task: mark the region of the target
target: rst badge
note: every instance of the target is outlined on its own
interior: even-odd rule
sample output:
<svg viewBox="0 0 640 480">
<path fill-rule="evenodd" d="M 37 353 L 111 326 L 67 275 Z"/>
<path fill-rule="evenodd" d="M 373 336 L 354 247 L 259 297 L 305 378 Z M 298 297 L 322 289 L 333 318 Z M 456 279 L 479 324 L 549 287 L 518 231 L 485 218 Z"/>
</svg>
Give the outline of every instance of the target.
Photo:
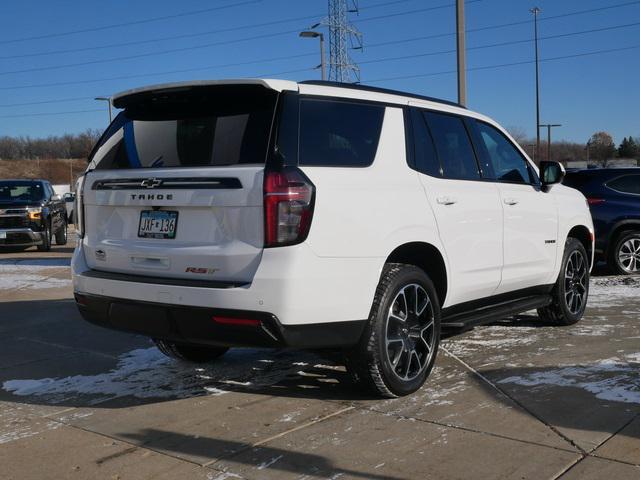
<svg viewBox="0 0 640 480">
<path fill-rule="evenodd" d="M 187 267 L 185 270 L 186 273 L 200 274 L 204 274 L 211 275 L 220 269 L 215 268 L 195 267 Z"/>
</svg>

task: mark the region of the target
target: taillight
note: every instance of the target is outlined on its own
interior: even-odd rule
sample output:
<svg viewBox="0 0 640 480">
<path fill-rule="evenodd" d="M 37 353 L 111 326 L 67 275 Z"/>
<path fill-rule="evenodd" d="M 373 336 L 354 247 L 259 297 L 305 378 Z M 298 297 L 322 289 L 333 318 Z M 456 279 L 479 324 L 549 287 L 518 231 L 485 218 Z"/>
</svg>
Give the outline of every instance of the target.
<svg viewBox="0 0 640 480">
<path fill-rule="evenodd" d="M 592 197 L 587 197 L 587 201 L 588 205 L 597 205 L 605 202 L 605 199 Z"/>
<path fill-rule="evenodd" d="M 84 238 L 85 232 L 84 197 L 84 186 L 86 175 L 82 175 L 78 180 L 76 184 L 76 192 L 75 219 L 77 233 L 80 238 Z"/>
<path fill-rule="evenodd" d="M 308 234 L 312 219 L 315 188 L 308 178 L 298 169 L 294 167 L 285 167 L 281 170 L 265 172 L 264 185 L 265 239 L 265 247 L 272 247 L 296 244 L 305 240 Z"/>
</svg>

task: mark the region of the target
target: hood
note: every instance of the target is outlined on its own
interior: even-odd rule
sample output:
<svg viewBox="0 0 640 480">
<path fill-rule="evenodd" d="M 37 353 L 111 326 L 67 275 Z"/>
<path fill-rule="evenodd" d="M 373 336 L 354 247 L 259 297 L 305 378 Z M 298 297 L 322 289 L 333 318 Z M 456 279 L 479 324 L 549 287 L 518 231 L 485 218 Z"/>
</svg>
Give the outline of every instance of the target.
<svg viewBox="0 0 640 480">
<path fill-rule="evenodd" d="M 8 202 L 0 200 L 0 210 L 9 209 L 21 208 L 34 207 L 42 207 L 43 204 L 42 201 L 18 200 Z"/>
</svg>

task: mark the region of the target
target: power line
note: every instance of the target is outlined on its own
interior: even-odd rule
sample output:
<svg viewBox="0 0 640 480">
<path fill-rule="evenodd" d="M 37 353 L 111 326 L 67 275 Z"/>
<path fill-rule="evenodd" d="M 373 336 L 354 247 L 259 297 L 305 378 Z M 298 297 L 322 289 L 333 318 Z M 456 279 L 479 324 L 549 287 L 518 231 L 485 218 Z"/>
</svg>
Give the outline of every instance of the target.
<svg viewBox="0 0 640 480">
<path fill-rule="evenodd" d="M 322 12 L 314 15 L 295 17 L 274 21 L 250 24 L 201 32 L 161 37 L 151 39 L 116 43 L 96 46 L 22 54 L 0 56 L 4 60 L 42 56 L 90 51 L 136 45 L 141 45 L 163 41 L 184 39 L 229 32 L 308 20 L 313 20 L 323 16 Z M 540 21 L 546 21 L 573 15 L 577 15 L 633 5 L 640 4 L 640 1 L 631 1 L 612 5 L 541 18 Z M 428 11 L 452 7 L 455 3 L 448 3 L 423 9 L 413 10 L 407 13 L 402 12 L 398 13 L 356 20 L 353 22 L 363 22 Z M 393 2 L 383 2 L 363 7 L 359 10 L 368 10 L 416 0 L 397 0 Z M 243 38 L 222 42 L 217 45 L 224 45 L 232 43 L 265 38 L 261 36 Z M 439 38 L 456 34 L 453 32 L 419 37 L 415 37 L 415 40 Z M 501 24 L 500 28 L 531 23 L 530 20 Z M 499 27 L 490 26 L 471 29 L 467 29 L 467 33 L 476 32 Z M 293 33 L 294 31 L 272 33 L 275 36 Z M 413 41 L 413 39 L 395 41 L 397 44 Z M 467 4 L 475 3 L 483 0 L 469 0 Z M 367 44 L 367 48 L 378 46 L 380 44 Z M 208 46 L 216 46 L 215 43 Z"/>
<path fill-rule="evenodd" d="M 447 50 L 435 51 L 402 56 L 382 58 L 358 62 L 361 64 L 369 64 L 408 59 L 412 59 L 422 57 L 456 53 L 456 49 L 451 49 Z M 539 37 L 539 40 L 545 40 L 569 37 L 579 35 L 598 32 L 607 31 L 635 26 L 639 26 L 640 22 L 636 22 L 628 24 L 612 26 L 554 35 Z M 467 47 L 467 51 L 478 50 L 533 42 L 535 40 L 529 37 L 528 39 L 509 41 L 482 45 L 471 47 Z"/>
<path fill-rule="evenodd" d="M 79 110 L 60 112 L 46 112 L 30 113 L 10 115 L 0 115 L 0 118 L 12 118 L 27 117 L 50 116 L 73 114 L 89 113 L 96 112 L 104 112 L 104 109 L 91 109 L 87 110 Z"/>
<path fill-rule="evenodd" d="M 538 60 L 541 62 L 547 62 L 575 58 L 590 56 L 601 54 L 632 50 L 640 48 L 640 44 L 632 46 L 594 51 L 562 56 L 552 57 Z M 446 71 L 434 72 L 423 74 L 419 74 L 381 78 L 367 81 L 367 83 L 381 83 L 387 81 L 429 77 L 457 73 L 457 70 L 450 70 Z M 522 61 L 468 68 L 467 71 L 475 71 L 496 69 L 535 63 L 535 60 L 529 60 L 525 61 Z"/>
<path fill-rule="evenodd" d="M 69 82 L 54 82 L 46 84 L 25 85 L 4 87 L 0 87 L 0 90 L 28 89 L 46 87 L 75 85 L 91 83 L 98 83 L 106 81 L 123 80 L 153 76 L 166 75 L 180 73 L 184 73 L 214 69 L 254 64 L 293 58 L 300 57 L 314 56 L 318 53 L 308 53 L 310 54 L 290 55 L 283 57 L 275 57 L 268 59 L 263 59 L 251 61 L 227 64 L 221 64 L 182 69 L 136 74 L 102 78 L 80 80 Z"/>
<path fill-rule="evenodd" d="M 574 54 L 546 58 L 538 60 L 541 62 L 548 62 L 604 54 L 637 49 L 640 49 L 640 44 L 631 46 L 593 51 Z M 457 70 L 442 71 L 420 74 L 390 77 L 369 80 L 367 83 L 381 83 L 389 81 L 444 75 L 451 74 L 455 74 Z M 467 71 L 479 71 L 497 69 L 530 64 L 534 63 L 534 60 L 523 61 L 488 65 L 468 68 Z M 47 112 L 26 114 L 8 115 L 2 115 L 0 118 L 11 118 L 29 116 L 59 115 L 103 111 L 101 108 L 97 110 L 82 110 L 63 112 Z M 267 76 L 275 76 L 314 70 L 313 68 L 304 68 L 259 75 L 260 77 Z"/>
<path fill-rule="evenodd" d="M 70 102 L 84 100 L 91 100 L 95 97 L 72 97 L 70 98 L 66 98 L 51 100 L 36 101 L 32 102 L 18 103 L 0 104 L 0 107 L 6 107 L 25 106 L 45 104 L 58 103 Z"/>
<path fill-rule="evenodd" d="M 268 38 L 291 34 L 298 33 L 300 29 L 296 29 L 279 32 L 270 33 L 230 40 L 213 42 L 186 47 L 182 47 L 138 54 L 88 61 L 43 67 L 39 67 L 17 70 L 0 72 L 0 76 L 5 75 L 35 72 L 53 70 L 106 63 L 125 60 L 129 60 L 194 50 L 236 43 L 253 40 Z M 393 17 L 403 16 L 450 7 L 452 3 L 402 12 L 360 19 L 353 22 L 366 22 L 387 19 Z M 467 3 L 476 3 L 486 0 L 468 0 Z"/>
<path fill-rule="evenodd" d="M 538 19 L 538 22 L 547 21 L 565 17 L 591 13 L 614 8 L 619 8 L 632 5 L 640 4 L 640 0 L 608 6 L 565 13 L 553 16 L 548 16 Z M 450 36 L 454 36 L 456 32 L 449 32 L 424 36 L 412 37 L 410 38 L 371 44 L 367 44 L 367 49 L 372 48 L 389 45 L 405 43 L 422 40 L 426 40 Z M 473 33 L 521 25 L 530 24 L 531 20 L 521 21 L 490 25 L 488 26 L 466 29 L 466 33 Z"/>
<path fill-rule="evenodd" d="M 133 74 L 82 80 L 78 80 L 70 82 L 56 82 L 41 84 L 0 87 L 1 90 L 26 89 L 59 86 L 76 85 L 117 80 L 123 80 L 181 73 L 185 73 L 215 69 L 249 65 L 289 59 L 311 57 L 316 55 L 316 52 L 296 55 L 289 55 L 249 61 L 223 64 L 210 65 L 184 69 L 179 69 L 164 71 L 148 72 L 140 74 Z M 630 27 L 640 25 L 640 21 L 635 23 L 624 24 L 540 37 L 540 40 L 547 40 L 585 34 Z M 364 64 L 436 55 L 454 53 L 456 50 L 442 50 L 398 57 L 368 60 L 360 62 Z M 525 39 L 471 47 L 467 50 L 475 50 L 531 42 L 533 39 Z M 59 103 L 63 100 L 50 100 L 45 102 L 36 102 L 21 104 L 4 104 L 0 107 L 23 106 L 41 103 Z M 399 41 L 387 41 L 368 46 L 372 48 L 394 44 Z M 401 41 L 412 41 L 426 37 L 416 37 L 418 38 L 406 39 Z M 505 24 L 501 24 L 485 28 L 499 28 Z"/>
<path fill-rule="evenodd" d="M 199 15 L 204 13 L 258 3 L 262 0 L 247 0 L 240 2 L 204 9 L 163 16 L 113 24 L 70 31 L 46 34 L 42 35 L 4 40 L 0 40 L 0 44 L 6 44 L 15 43 L 33 40 L 47 39 L 60 37 L 83 33 L 87 33 L 128 26 L 137 25 L 172 19 L 189 16 Z"/>
<path fill-rule="evenodd" d="M 290 18 L 266 22 L 257 23 L 193 33 L 161 37 L 150 39 L 108 44 L 97 46 L 58 50 L 4 56 L 0 56 L 0 59 L 8 59 L 25 58 L 41 56 L 48 56 L 57 54 L 74 53 L 104 49 L 136 45 L 141 45 L 163 41 L 191 38 L 215 34 L 232 32 L 242 30 L 262 27 L 307 20 L 315 20 L 325 14 L 321 12 L 317 14 Z M 361 10 L 369 10 L 396 4 L 411 2 L 416 0 L 396 0 L 392 2 L 384 2 L 366 6 L 359 9 Z M 445 5 L 450 7 L 450 4 Z"/>
</svg>

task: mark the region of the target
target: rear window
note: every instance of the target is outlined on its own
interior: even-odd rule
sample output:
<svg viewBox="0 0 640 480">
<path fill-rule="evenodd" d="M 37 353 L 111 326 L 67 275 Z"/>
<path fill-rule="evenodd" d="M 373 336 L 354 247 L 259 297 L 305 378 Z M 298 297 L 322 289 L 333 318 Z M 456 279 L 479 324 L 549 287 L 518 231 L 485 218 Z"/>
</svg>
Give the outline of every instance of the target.
<svg viewBox="0 0 640 480">
<path fill-rule="evenodd" d="M 636 194 L 640 195 L 640 173 L 635 175 L 628 175 L 622 176 L 611 181 L 607 182 L 607 186 L 610 188 L 620 192 L 627 193 Z"/>
<path fill-rule="evenodd" d="M 252 85 L 226 86 L 193 87 L 185 90 L 140 94 L 133 98 L 105 132 L 90 159 L 92 168 L 109 169 L 218 166 L 265 163 L 277 93 L 262 87 Z"/>
<path fill-rule="evenodd" d="M 377 149 L 385 110 L 384 106 L 319 99 L 306 99 L 302 98 L 300 104 L 299 164 L 309 166 L 365 167 L 373 163 Z"/>
</svg>

